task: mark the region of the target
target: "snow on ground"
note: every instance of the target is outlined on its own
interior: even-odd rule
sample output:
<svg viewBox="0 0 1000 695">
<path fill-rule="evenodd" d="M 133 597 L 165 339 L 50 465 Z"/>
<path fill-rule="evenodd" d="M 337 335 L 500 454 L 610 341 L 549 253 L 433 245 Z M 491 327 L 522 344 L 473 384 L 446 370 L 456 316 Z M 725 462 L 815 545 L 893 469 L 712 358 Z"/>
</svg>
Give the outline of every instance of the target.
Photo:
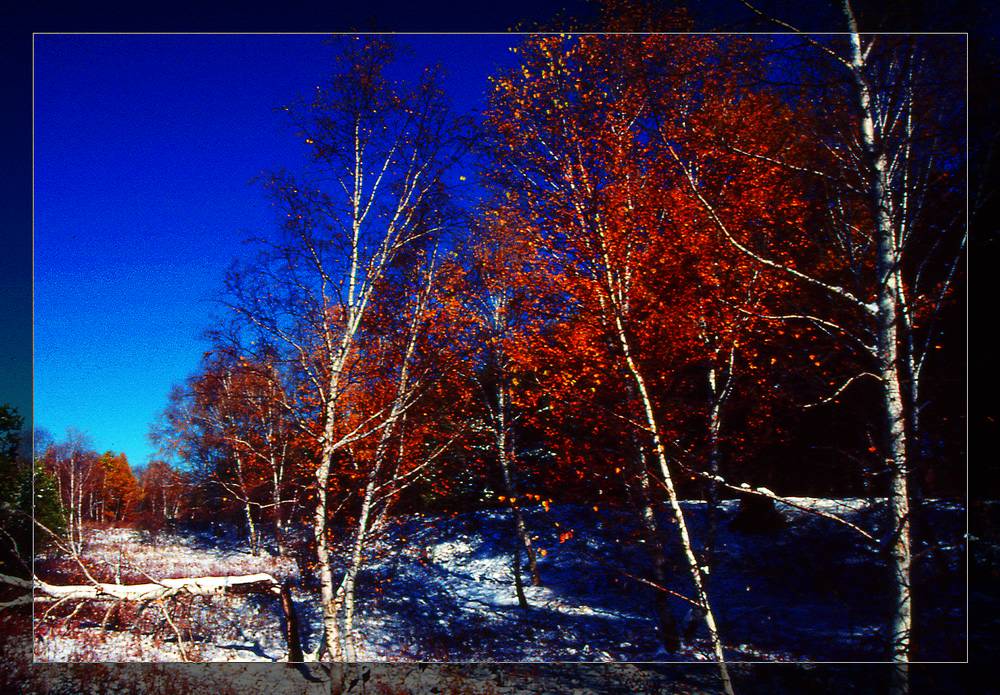
<svg viewBox="0 0 1000 695">
<path fill-rule="evenodd" d="M 513 585 L 511 519 L 503 512 L 480 512 L 458 516 L 442 528 L 433 517 L 403 521 L 391 536 L 398 552 L 368 570 L 367 581 L 384 585 L 382 593 L 368 594 L 359 613 L 366 658 L 377 660 L 403 659 L 529 661 L 647 661 L 709 659 L 710 649 L 703 632 L 679 654 L 667 655 L 657 643 L 652 612 L 655 591 L 624 574 L 649 577 L 649 558 L 629 512 L 568 506 L 526 510 L 527 523 L 543 556 L 538 559 L 544 587 L 524 587 L 531 608 L 519 610 Z M 879 660 L 885 657 L 883 628 L 889 612 L 890 585 L 883 559 L 849 528 L 796 509 L 782 507 L 786 528 L 768 533 L 743 533 L 730 528 L 739 503 L 724 503 L 715 567 L 708 585 L 730 658 L 741 660 Z M 963 547 L 964 507 L 953 504 L 935 504 L 930 513 L 934 545 L 917 540 L 914 548 L 923 555 L 916 574 L 916 596 L 921 602 L 918 649 L 920 658 L 963 659 L 965 640 L 965 588 Z M 843 516 L 879 537 L 884 537 L 884 501 L 796 499 L 793 503 Z M 670 589 L 689 596 L 693 594 L 679 548 L 672 548 Z M 705 538 L 704 504 L 686 501 L 683 505 L 694 539 Z M 679 600 L 674 611 L 682 625 L 688 611 Z"/>
<path fill-rule="evenodd" d="M 513 579 L 511 518 L 504 510 L 479 511 L 442 518 L 418 515 L 399 520 L 378 543 L 360 581 L 356 626 L 361 637 L 361 659 L 375 661 L 705 661 L 712 657 L 702 628 L 679 654 L 666 654 L 657 641 L 652 609 L 656 591 L 627 575 L 649 577 L 650 556 L 639 536 L 633 515 L 626 511 L 559 505 L 526 509 L 526 521 L 536 544 L 543 587 L 524 586 L 529 609 L 518 608 Z M 890 591 L 885 561 L 850 528 L 799 510 L 779 507 L 786 524 L 782 529 L 752 533 L 730 527 L 738 512 L 735 500 L 723 504 L 716 561 L 708 586 L 730 660 L 883 660 Z M 965 658 L 964 506 L 952 503 L 933 503 L 928 511 L 928 528 L 918 530 L 915 587 L 918 621 L 915 633 L 918 659 L 960 660 Z M 254 558 L 231 539 L 223 542 L 208 536 L 164 535 L 153 545 L 131 530 L 101 530 L 91 552 L 113 565 L 122 546 L 137 565 L 146 564 L 162 577 L 201 574 L 243 574 L 262 571 L 293 579 L 307 649 L 315 645 L 320 627 L 314 583 L 301 580 L 291 562 L 268 556 Z M 195 608 L 201 626 L 195 657 L 207 661 L 252 661 L 286 657 L 277 602 L 264 597 L 229 597 Z M 103 638 L 95 625 L 68 635 L 49 628 L 36 630 L 36 660 L 177 660 L 178 652 L 169 630 L 154 635 L 119 632 Z M 794 503 L 843 516 L 878 537 L 886 537 L 884 501 L 796 499 Z M 692 595 L 679 548 L 670 548 L 670 590 Z M 704 539 L 706 522 L 703 502 L 684 502 L 693 538 Z M 682 627 L 689 612 L 681 601 L 672 602 Z M 669 518 L 661 519 L 669 536 Z"/>
</svg>

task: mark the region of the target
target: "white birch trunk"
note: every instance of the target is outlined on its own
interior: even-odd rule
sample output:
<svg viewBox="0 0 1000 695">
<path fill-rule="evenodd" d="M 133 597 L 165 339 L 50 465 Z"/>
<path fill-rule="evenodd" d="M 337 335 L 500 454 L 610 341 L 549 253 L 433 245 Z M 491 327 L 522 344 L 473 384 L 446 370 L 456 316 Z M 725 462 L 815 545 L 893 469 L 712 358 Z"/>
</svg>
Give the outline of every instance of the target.
<svg viewBox="0 0 1000 695">
<path fill-rule="evenodd" d="M 79 554 L 81 550 L 77 543 L 77 514 L 78 514 L 76 501 L 77 493 L 77 481 L 75 456 L 70 461 L 69 474 L 70 472 L 69 489 L 69 516 L 68 520 L 69 544 L 72 551 Z"/>
<path fill-rule="evenodd" d="M 708 472 L 712 477 L 706 486 L 707 530 L 704 553 L 706 566 L 714 570 L 714 554 L 717 535 L 720 502 L 719 495 L 719 486 L 715 479 L 719 476 L 721 455 L 719 438 L 721 429 L 723 397 L 724 392 L 719 388 L 718 377 L 716 368 L 712 367 L 708 374 L 711 398 L 708 433 Z"/>
<path fill-rule="evenodd" d="M 665 448 L 659 433 L 658 423 L 646 385 L 645 380 L 632 355 L 628 339 L 621 318 L 616 312 L 614 317 L 619 341 L 629 372 L 634 380 L 642 402 L 648 429 L 652 437 L 653 449 L 668 497 L 669 504 L 674 517 L 698 600 L 704 612 L 704 619 L 719 667 L 724 690 L 729 695 L 733 695 L 733 690 L 716 622 L 704 584 L 702 571 L 693 549 L 684 514 L 680 506 L 669 468 Z"/>
<path fill-rule="evenodd" d="M 339 607 L 335 601 L 333 573 L 327 535 L 328 495 L 328 486 L 332 461 L 335 451 L 333 446 L 334 434 L 334 410 L 333 395 L 337 386 L 339 375 L 339 369 L 335 369 L 330 381 L 330 393 L 328 402 L 322 447 L 321 460 L 316 472 L 317 486 L 317 499 L 314 514 L 314 536 L 316 541 L 324 630 L 317 653 L 321 658 L 325 650 L 329 650 L 339 643 L 338 619 Z"/>
<path fill-rule="evenodd" d="M 509 397 L 504 383 L 499 383 L 497 393 L 497 418 L 496 444 L 499 464 L 505 489 L 512 512 L 517 537 L 516 542 L 523 546 L 527 556 L 532 586 L 541 586 L 541 580 L 537 565 L 537 558 L 518 502 L 520 495 L 510 462 L 511 453 L 508 444 L 508 422 L 507 413 L 509 406 Z M 521 583 L 521 565 L 518 551 L 514 560 L 515 581 Z M 519 591 L 519 603 L 524 607 L 528 607 L 522 591 Z"/>
<path fill-rule="evenodd" d="M 74 502 L 75 530 L 75 538 L 74 547 L 77 553 L 82 552 L 83 545 L 82 540 L 83 533 L 82 529 L 83 523 L 83 502 L 84 482 L 81 470 L 80 475 L 76 476 L 76 498 Z"/>
<path fill-rule="evenodd" d="M 640 445 L 636 465 L 636 474 L 639 481 L 639 496 L 640 513 L 647 547 L 649 551 L 653 567 L 653 579 L 660 587 L 666 587 L 668 578 L 665 549 L 659 523 L 656 516 L 648 470 L 645 463 L 645 450 Z M 661 642 L 667 653 L 674 653 L 680 648 L 680 639 L 676 620 L 670 606 L 668 597 L 663 591 L 657 591 L 655 599 Z"/>
<path fill-rule="evenodd" d="M 249 493 L 245 484 L 245 479 L 243 471 L 243 463 L 242 458 L 239 453 L 234 453 L 236 465 L 239 488 L 241 494 L 244 514 L 247 525 L 248 544 L 252 555 L 257 556 L 259 552 L 258 532 L 253 518 L 252 507 L 249 497 Z"/>
<path fill-rule="evenodd" d="M 357 531 L 351 554 L 349 566 L 342 583 L 344 599 L 344 623 L 343 634 L 346 641 L 344 654 L 347 661 L 356 661 L 358 639 L 354 632 L 353 624 L 354 620 L 357 581 L 363 562 L 363 554 L 372 507 L 375 487 L 375 479 L 374 475 L 369 478 L 359 515 Z"/>
<path fill-rule="evenodd" d="M 882 397 L 887 430 L 886 466 L 890 472 L 889 515 L 893 533 L 890 551 L 894 589 L 893 614 L 890 622 L 892 658 L 899 666 L 909 661 L 912 623 L 910 518 L 905 417 L 899 370 L 899 348 L 897 332 L 899 286 L 898 255 L 891 215 L 887 176 L 887 160 L 876 139 L 874 109 L 871 92 L 865 74 L 865 59 L 857 26 L 849 2 L 845 0 L 844 9 L 850 25 L 851 67 L 857 91 L 858 106 L 861 117 L 861 139 L 868 169 L 869 193 L 876 219 L 877 250 L 876 265 L 877 278 L 876 325 L 877 354 L 883 390 Z M 896 670 L 893 691 L 900 693 L 908 691 L 905 666 Z"/>
<path fill-rule="evenodd" d="M 275 528 L 275 537 L 278 555 L 282 557 L 286 555 L 287 550 L 285 546 L 284 529 L 284 517 L 282 508 L 283 502 L 281 493 L 283 466 L 280 470 L 272 462 L 273 482 L 272 494 L 273 516 L 273 521 Z"/>
</svg>

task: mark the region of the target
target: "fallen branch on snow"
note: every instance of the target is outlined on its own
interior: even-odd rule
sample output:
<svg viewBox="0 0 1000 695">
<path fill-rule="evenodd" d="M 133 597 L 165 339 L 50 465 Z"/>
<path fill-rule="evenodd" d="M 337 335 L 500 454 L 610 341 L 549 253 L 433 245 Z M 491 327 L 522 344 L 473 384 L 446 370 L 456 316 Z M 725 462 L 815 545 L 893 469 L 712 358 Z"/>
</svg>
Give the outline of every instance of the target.
<svg viewBox="0 0 1000 695">
<path fill-rule="evenodd" d="M 278 596 L 285 621 L 285 633 L 289 662 L 302 662 L 303 658 L 296 611 L 288 587 L 266 572 L 247 575 L 191 577 L 163 579 L 141 584 L 94 583 L 74 585 L 57 585 L 35 578 L 31 580 L 0 574 L 0 584 L 33 591 L 35 601 L 55 601 L 57 605 L 68 600 L 157 602 L 165 612 L 163 601 L 177 595 L 208 596 L 258 594 L 270 594 Z M 32 603 L 32 594 L 26 594 L 0 606 L 7 607 Z"/>
<path fill-rule="evenodd" d="M 867 531 L 842 517 L 818 509 L 794 502 L 777 494 L 765 487 L 754 488 L 744 482 L 738 485 L 727 482 L 722 476 L 706 473 L 681 464 L 679 466 L 686 472 L 705 480 L 711 481 L 725 488 L 744 494 L 760 496 L 770 499 L 776 502 L 812 515 L 818 516 L 843 525 L 849 528 L 862 537 L 875 548 L 879 547 L 879 541 Z M 657 478 L 654 478 L 661 487 L 665 484 Z"/>
<path fill-rule="evenodd" d="M 267 593 L 279 593 L 281 584 L 272 576 L 264 572 L 253 575 L 192 577 L 159 580 L 154 583 L 126 584 L 99 583 L 75 585 L 56 585 L 37 579 L 33 582 L 36 599 L 72 599 L 150 601 L 160 600 L 184 593 L 196 596 L 214 596 L 227 594 Z"/>
</svg>

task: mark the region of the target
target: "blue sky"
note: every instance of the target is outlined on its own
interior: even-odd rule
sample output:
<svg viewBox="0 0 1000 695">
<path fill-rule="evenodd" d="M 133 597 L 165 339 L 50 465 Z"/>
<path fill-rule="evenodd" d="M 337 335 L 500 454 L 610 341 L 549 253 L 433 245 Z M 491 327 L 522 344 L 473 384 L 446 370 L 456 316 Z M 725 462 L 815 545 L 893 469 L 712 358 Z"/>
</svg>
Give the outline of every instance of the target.
<svg viewBox="0 0 1000 695">
<path fill-rule="evenodd" d="M 323 36 L 231 36 L 41 35 L 35 42 L 35 365 L 35 424 L 59 438 L 69 425 L 89 433 L 97 449 L 124 451 L 134 464 L 143 464 L 154 450 L 146 438 L 150 424 L 165 404 L 168 390 L 194 370 L 206 345 L 199 336 L 209 326 L 225 270 L 233 258 L 248 251 L 242 240 L 272 228 L 273 214 L 261 189 L 250 180 L 266 169 L 300 167 L 306 154 L 277 107 L 294 99 L 324 78 L 335 50 Z M 416 66 L 441 61 L 449 77 L 446 84 L 458 109 L 472 109 L 480 105 L 488 75 L 514 59 L 507 49 L 518 39 L 508 36 L 414 36 L 401 39 L 414 49 L 409 59 Z"/>
</svg>

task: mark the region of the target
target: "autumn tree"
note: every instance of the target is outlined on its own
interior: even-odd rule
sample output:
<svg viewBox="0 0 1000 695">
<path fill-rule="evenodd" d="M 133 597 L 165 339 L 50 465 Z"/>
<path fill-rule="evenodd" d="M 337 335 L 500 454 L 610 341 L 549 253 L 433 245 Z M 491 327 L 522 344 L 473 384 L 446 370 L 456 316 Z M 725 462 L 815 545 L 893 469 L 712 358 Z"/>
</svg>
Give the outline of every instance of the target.
<svg viewBox="0 0 1000 695">
<path fill-rule="evenodd" d="M 284 377 L 272 351 L 264 349 L 261 356 L 244 356 L 231 344 L 222 342 L 217 332 L 217 347 L 205 354 L 200 371 L 191 377 L 184 386 L 172 390 L 167 407 L 151 434 L 162 450 L 199 473 L 200 484 L 217 488 L 219 500 L 236 504 L 241 512 L 251 554 L 258 555 L 260 544 L 260 525 L 265 517 L 270 521 L 279 553 L 284 553 L 284 529 L 294 495 L 290 472 L 297 452 L 295 433 L 284 406 L 286 398 Z"/>
<path fill-rule="evenodd" d="M 294 508 L 296 491 L 303 482 L 296 467 L 304 453 L 283 404 L 287 401 L 287 383 L 274 350 L 266 348 L 254 355 L 255 362 L 242 357 L 230 376 L 224 377 L 221 385 L 229 397 L 225 400 L 231 409 L 227 439 L 234 458 L 239 457 L 240 473 L 239 478 L 247 504 L 259 509 L 261 514 L 270 518 L 279 554 L 284 554 L 286 523 Z"/>
<path fill-rule="evenodd" d="M 184 475 L 164 461 L 153 459 L 142 469 L 139 478 L 139 483 L 141 490 L 141 504 L 143 509 L 151 518 L 154 524 L 173 524 L 180 520 L 186 510 L 185 505 L 188 489 L 188 485 Z"/>
<path fill-rule="evenodd" d="M 419 390 L 410 363 L 412 349 L 396 350 L 387 400 L 365 403 L 362 383 L 380 358 L 380 343 L 364 341 L 384 291 L 400 278 L 415 278 L 416 288 L 433 282 L 434 244 L 448 224 L 445 179 L 464 142 L 451 119 L 436 71 L 427 69 L 412 83 L 395 79 L 387 72 L 395 53 L 391 43 L 381 38 L 347 37 L 332 77 L 299 103 L 286 109 L 311 156 L 312 169 L 300 180 L 285 172 L 271 176 L 267 184 L 282 221 L 282 238 L 268 243 L 255 266 L 232 272 L 228 286 L 229 304 L 246 327 L 279 346 L 299 388 L 285 405 L 295 427 L 313 440 L 316 450 L 313 527 L 321 589 L 325 633 L 318 653 L 341 657 L 343 633 L 353 614 L 353 589 L 371 508 L 393 433 Z M 338 467 L 359 465 L 356 450 L 375 441 L 354 494 L 361 498 L 348 570 L 336 581 L 335 538 L 329 524 L 334 514 Z M 418 299 L 402 311 L 407 318 L 402 345 L 408 346 L 423 329 Z M 423 288 L 410 298 L 427 295 Z"/>
<path fill-rule="evenodd" d="M 249 454 L 241 443 L 251 436 L 248 420 L 252 415 L 245 406 L 240 375 L 235 360 L 214 359 L 209 355 L 203 372 L 190 379 L 187 391 L 175 391 L 167 415 L 172 442 L 168 444 L 178 458 L 198 467 L 202 484 L 217 487 L 224 508 L 229 508 L 232 502 L 241 511 L 249 551 L 256 556 L 259 552 L 259 511 L 254 510 L 254 495 L 257 481 L 249 468 Z"/>
<path fill-rule="evenodd" d="M 640 127 L 649 114 L 642 84 L 628 80 L 627 65 L 616 65 L 617 60 L 700 60 L 698 43 L 671 56 L 663 44 L 590 36 L 577 39 L 550 37 L 531 40 L 523 48 L 520 69 L 495 81 L 489 121 L 497 134 L 496 178 L 510 189 L 509 198 L 521 224 L 530 226 L 544 241 L 545 253 L 560 258 L 568 295 L 593 322 L 593 331 L 603 336 L 605 344 L 595 347 L 610 358 L 609 376 L 620 380 L 631 408 L 623 415 L 635 423 L 639 450 L 648 453 L 668 501 L 696 596 L 692 601 L 702 612 L 727 691 L 730 685 L 714 615 L 705 588 L 702 571 L 679 503 L 655 385 L 661 374 L 643 346 L 644 320 L 671 321 L 670 314 L 651 314 L 654 300 L 643 294 L 645 288 L 683 275 L 684 252 L 658 256 L 672 274 L 650 274 L 657 249 L 654 239 L 667 238 L 670 189 L 662 185 L 663 170 L 648 153 L 650 143 L 640 135 Z M 678 343 L 695 339 L 690 330 L 682 328 L 670 335 Z M 677 104 L 694 97 L 681 81 L 676 96 Z"/>
<path fill-rule="evenodd" d="M 526 557 L 531 585 L 542 585 L 536 555 L 522 510 L 524 503 L 520 479 L 518 443 L 515 436 L 522 417 L 512 392 L 519 389 L 519 373 L 511 352 L 533 330 L 543 309 L 540 299 L 546 295 L 536 283 L 543 277 L 531 269 L 536 264 L 533 248 L 514 226 L 506 224 L 494 208 L 482 212 L 478 225 L 466 242 L 460 283 L 450 289 L 459 313 L 452 320 L 457 327 L 464 318 L 466 324 L 462 339 L 469 347 L 469 378 L 473 384 L 482 417 L 479 422 L 488 433 L 489 447 L 500 475 L 501 499 L 510 507 L 515 535 L 513 569 L 516 592 L 520 606 L 527 607 L 527 601 L 522 586 L 522 549 Z"/>
<path fill-rule="evenodd" d="M 98 480 L 91 493 L 91 518 L 96 521 L 106 521 L 121 522 L 129 515 L 140 496 L 139 485 L 125 454 L 106 451 L 99 460 Z"/>
</svg>

